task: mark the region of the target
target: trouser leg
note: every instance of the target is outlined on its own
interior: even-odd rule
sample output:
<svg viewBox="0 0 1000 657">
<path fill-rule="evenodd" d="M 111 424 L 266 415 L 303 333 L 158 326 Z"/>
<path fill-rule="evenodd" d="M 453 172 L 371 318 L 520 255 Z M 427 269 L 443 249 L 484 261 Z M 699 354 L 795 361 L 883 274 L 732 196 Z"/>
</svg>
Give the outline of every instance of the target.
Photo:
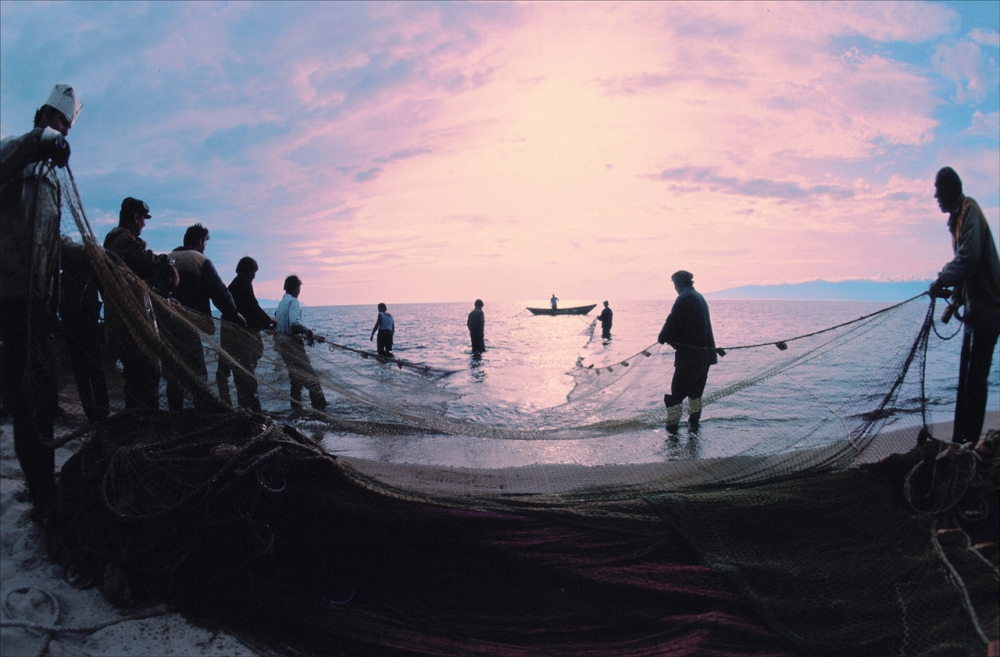
<svg viewBox="0 0 1000 657">
<path fill-rule="evenodd" d="M 237 397 L 239 406 L 251 412 L 258 412 L 261 410 L 259 398 L 257 396 L 257 380 L 252 374 L 254 364 L 247 363 L 247 367 L 252 371 L 250 375 L 244 374 L 240 372 L 234 372 L 234 380 L 237 390 Z"/>
<path fill-rule="evenodd" d="M 379 330 L 377 336 L 377 353 L 381 356 L 391 356 L 392 344 L 392 332 L 387 330 Z"/>
<path fill-rule="evenodd" d="M 32 310 L 28 301 L 0 301 L 0 315 L 3 335 L 4 387 L 12 408 L 15 453 L 25 475 L 28 492 L 35 509 L 36 517 L 43 515 L 54 499 L 55 491 L 54 471 L 55 467 L 54 450 L 42 441 L 52 442 L 54 431 L 54 418 L 57 407 L 56 385 L 53 375 L 49 335 L 52 327 L 50 318 L 44 308 Z M 30 327 L 26 314 L 32 312 Z"/>
<path fill-rule="evenodd" d="M 303 345 L 294 337 L 289 335 L 279 334 L 275 336 L 275 345 L 287 368 L 290 382 L 290 394 L 293 410 L 301 409 L 301 393 L 303 386 L 303 382 L 301 374 L 302 364 L 302 358 L 305 354 Z"/>
<path fill-rule="evenodd" d="M 956 402 L 953 442 L 961 443 L 978 441 L 983 425 L 989 390 L 989 375 L 1000 330 L 1000 311 L 980 318 L 974 326 L 968 327 L 963 338 L 963 345 L 960 366 L 959 386 Z"/>
<path fill-rule="evenodd" d="M 195 408 L 201 410 L 212 410 L 213 404 L 207 389 L 207 370 L 200 335 L 194 330 L 179 325 L 175 327 L 173 345 L 176 349 L 179 362 L 171 365 L 167 375 L 167 390 L 168 408 L 173 411 L 183 410 L 185 397 L 190 393 Z M 200 387 L 190 379 L 192 374 L 205 385 Z M 182 368 L 187 368 L 186 373 Z"/>
<path fill-rule="evenodd" d="M 93 398 L 94 418 L 87 417 L 92 421 L 106 419 L 110 413 L 110 408 L 100 339 L 98 329 L 95 325 L 91 330 L 88 350 L 89 376 Z"/>
<path fill-rule="evenodd" d="M 192 351 L 190 361 L 192 369 L 199 379 L 204 385 L 195 387 L 192 391 L 193 402 L 196 409 L 203 411 L 208 411 L 217 410 L 218 406 L 214 397 L 211 393 L 208 384 L 208 373 L 204 349 L 199 339 L 197 345 L 197 349 Z"/>
<path fill-rule="evenodd" d="M 140 351 L 138 347 L 133 345 L 123 349 L 120 355 L 123 368 L 125 403 L 126 408 L 140 408 L 159 409 L 159 404 L 158 398 L 160 373 L 158 363 L 152 362 Z"/>
<path fill-rule="evenodd" d="M 690 400 L 689 423 L 695 429 L 700 423 L 702 408 L 702 403 L 701 399 L 706 386 L 709 366 L 703 366 L 698 368 L 693 368 L 691 375 L 691 386 L 688 392 Z"/>
<path fill-rule="evenodd" d="M 232 406 L 232 399 L 229 387 L 229 378 L 232 371 L 226 358 L 220 354 L 216 375 L 216 382 L 220 398 L 227 405 Z M 236 391 L 239 392 L 238 386 Z"/>
<path fill-rule="evenodd" d="M 98 336 L 95 328 L 83 325 L 69 324 L 67 334 L 67 340 L 70 356 L 81 404 L 89 421 L 95 422 L 107 417 L 109 413 L 107 390 Z"/>
<path fill-rule="evenodd" d="M 676 431 L 682 416 L 683 408 L 682 404 L 686 395 L 685 388 L 685 369 L 675 367 L 671 384 L 671 392 L 664 395 L 664 402 L 667 408 L 667 427 L 668 431 Z"/>
<path fill-rule="evenodd" d="M 259 399 L 257 395 L 258 385 L 255 375 L 256 365 L 263 353 L 263 343 L 258 333 L 249 334 L 249 343 L 240 351 L 241 355 L 240 362 L 247 372 L 236 369 L 233 374 L 237 392 L 238 403 L 241 407 L 252 412 L 257 412 L 261 410 Z"/>
<path fill-rule="evenodd" d="M 664 401 L 668 411 L 667 425 L 676 427 L 682 416 L 683 409 L 682 404 L 685 398 L 691 398 L 690 413 L 690 421 L 692 426 L 697 427 L 701 417 L 701 397 L 707 382 L 708 366 L 700 365 L 686 365 L 681 367 L 675 367 L 671 385 L 671 393 L 664 396 Z"/>
<path fill-rule="evenodd" d="M 317 410 L 324 410 L 327 404 L 320 380 L 312 366 L 308 356 L 305 351 L 304 347 L 300 345 L 301 355 L 300 385 L 305 387 L 309 393 L 311 407 Z"/>
</svg>

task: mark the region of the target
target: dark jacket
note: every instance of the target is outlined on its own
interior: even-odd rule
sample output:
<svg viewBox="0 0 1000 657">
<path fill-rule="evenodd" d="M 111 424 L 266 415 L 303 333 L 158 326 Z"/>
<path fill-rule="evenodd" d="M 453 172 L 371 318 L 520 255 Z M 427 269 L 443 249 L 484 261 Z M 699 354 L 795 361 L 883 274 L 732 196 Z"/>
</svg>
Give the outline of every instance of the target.
<svg viewBox="0 0 1000 657">
<path fill-rule="evenodd" d="M 965 306 L 965 320 L 972 325 L 983 315 L 1000 309 L 1000 258 L 987 221 L 977 203 L 969 197 L 964 197 L 958 211 L 951 214 L 948 221 L 948 226 L 953 238 L 954 259 L 945 266 L 938 276 L 938 282 L 943 285 L 956 288 L 956 295 Z"/>
<path fill-rule="evenodd" d="M 125 227 L 119 226 L 108 233 L 103 245 L 106 250 L 119 256 L 134 273 L 151 285 L 159 287 L 163 285 L 170 268 L 170 257 L 164 254 L 156 254 L 147 248 L 147 243 Z"/>
<path fill-rule="evenodd" d="M 202 253 L 195 248 L 182 246 L 175 249 L 172 253 L 174 264 L 179 273 L 180 281 L 173 295 L 183 306 L 211 317 L 210 301 L 220 310 L 223 319 L 236 322 L 237 308 L 229 291 L 219 276 L 212 262 Z"/>
<path fill-rule="evenodd" d="M 604 308 L 598 318 L 601 322 L 602 328 L 604 331 L 608 331 L 612 328 L 613 316 L 613 311 L 609 308 Z"/>
<path fill-rule="evenodd" d="M 62 320 L 72 325 L 83 324 L 92 324 L 96 326 L 99 320 L 102 303 L 99 297 L 100 282 L 91 265 L 84 245 L 73 241 L 64 235 L 62 239 L 61 261 L 62 265 L 59 312 Z"/>
<path fill-rule="evenodd" d="M 467 319 L 467 326 L 470 332 L 474 334 L 483 334 L 485 325 L 485 316 L 482 308 L 476 308 L 470 312 Z"/>
<path fill-rule="evenodd" d="M 0 144 L 0 299 L 6 300 L 31 298 L 46 301 L 54 300 L 59 272 L 61 204 L 61 189 L 54 168 L 44 160 L 41 127 L 19 137 L 5 137 Z"/>
<path fill-rule="evenodd" d="M 235 304 L 236 310 L 245 318 L 248 328 L 258 330 L 269 329 L 272 325 L 271 317 L 261 308 L 253 290 L 252 281 L 248 276 L 237 275 L 230 284 L 228 289 Z"/>
<path fill-rule="evenodd" d="M 718 362 L 708 306 L 703 296 L 691 286 L 681 291 L 674 303 L 671 311 L 658 337 L 659 344 L 668 343 L 676 350 L 675 368 L 693 365 L 712 365 Z"/>
</svg>

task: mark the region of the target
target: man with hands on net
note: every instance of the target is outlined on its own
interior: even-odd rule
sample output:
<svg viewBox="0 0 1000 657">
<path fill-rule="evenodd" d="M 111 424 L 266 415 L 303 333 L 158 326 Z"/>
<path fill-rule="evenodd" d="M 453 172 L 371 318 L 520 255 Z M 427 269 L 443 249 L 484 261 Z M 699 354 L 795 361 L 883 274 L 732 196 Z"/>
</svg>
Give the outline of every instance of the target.
<svg viewBox="0 0 1000 657">
<path fill-rule="evenodd" d="M 327 404 L 320 380 L 312 366 L 303 344 L 303 336 L 311 347 L 315 341 L 325 342 L 325 336 L 315 334 L 302 323 L 301 305 L 298 300 L 302 284 L 301 279 L 295 275 L 290 275 L 285 279 L 284 286 L 285 293 L 279 304 L 276 313 L 277 323 L 275 337 L 275 345 L 288 369 L 291 387 L 292 411 L 297 412 L 302 411 L 301 396 L 303 386 L 309 391 L 311 406 L 321 412 Z"/>
<path fill-rule="evenodd" d="M 964 196 L 961 179 L 951 167 L 944 167 L 935 176 L 935 194 L 940 210 L 949 215 L 947 226 L 951 234 L 954 258 L 946 264 L 930 287 L 929 293 L 936 298 L 951 298 L 948 314 L 956 307 L 964 306 L 964 313 L 958 317 L 965 324 L 954 420 L 952 443 L 978 442 L 983 427 L 988 394 L 988 378 L 1000 330 L 1000 259 L 988 222 L 974 199 Z"/>
<path fill-rule="evenodd" d="M 146 288 L 139 285 L 130 285 L 123 288 L 121 298 L 106 299 L 106 324 L 108 340 L 123 368 L 125 407 L 157 409 L 159 405 L 160 363 L 152 345 L 138 335 L 134 336 L 127 326 L 126 316 L 138 314 L 149 335 L 158 337 L 152 301 Z M 121 204 L 119 215 L 119 225 L 108 233 L 103 244 L 105 250 L 155 290 L 159 290 L 165 294 L 176 288 L 179 282 L 179 274 L 168 255 L 154 253 L 140 236 L 148 219 L 152 218 L 148 204 L 138 198 L 126 197 Z"/>
<path fill-rule="evenodd" d="M 699 427 L 701 412 L 701 398 L 706 385 L 710 366 L 718 362 L 717 354 L 708 306 L 703 296 L 693 288 L 693 275 L 689 272 L 682 270 L 674 273 L 671 278 L 678 295 L 658 337 L 659 344 L 669 343 L 675 350 L 674 369 L 670 393 L 663 396 L 668 413 L 667 428 L 672 434 L 677 431 L 682 411 L 681 405 L 686 397 L 690 400 L 689 426 L 693 431 Z"/>
<path fill-rule="evenodd" d="M 10 404 L 13 420 L 15 452 L 25 474 L 28 492 L 33 505 L 32 518 L 40 522 L 55 498 L 54 449 L 45 445 L 54 438 L 54 420 L 58 407 L 55 374 L 52 369 L 50 337 L 55 327 L 60 254 L 61 188 L 54 167 L 67 167 L 71 149 L 66 138 L 82 107 L 70 85 L 56 84 L 44 105 L 35 112 L 33 129 L 23 135 L 4 138 L 0 144 L 0 332 L 3 342 L 3 395 Z"/>
</svg>

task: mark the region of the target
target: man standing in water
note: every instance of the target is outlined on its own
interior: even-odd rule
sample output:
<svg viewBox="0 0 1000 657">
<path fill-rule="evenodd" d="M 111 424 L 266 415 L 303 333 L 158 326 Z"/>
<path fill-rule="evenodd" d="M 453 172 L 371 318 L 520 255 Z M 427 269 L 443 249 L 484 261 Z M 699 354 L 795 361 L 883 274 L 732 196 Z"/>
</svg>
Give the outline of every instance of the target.
<svg viewBox="0 0 1000 657">
<path fill-rule="evenodd" d="M 476 299 L 474 310 L 469 313 L 467 320 L 467 326 L 469 330 L 473 354 L 478 355 L 486 351 L 484 338 L 485 318 L 483 310 L 484 302 L 480 299 Z"/>
<path fill-rule="evenodd" d="M 944 167 L 936 174 L 935 197 L 942 212 L 949 214 L 947 225 L 952 238 L 954 258 L 944 266 L 928 292 L 935 297 L 950 297 L 953 306 L 964 306 L 965 310 L 961 320 L 965 323 L 952 441 L 956 443 L 978 442 L 983 426 L 988 394 L 988 378 L 1000 330 L 1000 258 L 989 226 L 976 201 L 963 195 L 962 181 L 951 167 Z"/>
<path fill-rule="evenodd" d="M 391 358 L 393 356 L 394 318 L 387 311 L 387 305 L 379 302 L 378 307 L 378 315 L 370 337 L 370 342 L 378 333 L 377 350 L 378 355 Z"/>
<path fill-rule="evenodd" d="M 675 350 L 674 371 L 670 393 L 663 396 L 668 411 L 667 430 L 673 433 L 677 431 L 682 412 L 682 403 L 685 398 L 690 399 L 689 427 L 695 431 L 699 426 L 701 414 L 701 398 L 706 385 L 709 368 L 718 361 L 708 306 L 703 296 L 693 288 L 693 273 L 682 270 L 673 274 L 671 278 L 678 295 L 658 337 L 659 344 L 669 343 Z"/>
<path fill-rule="evenodd" d="M 301 291 L 302 282 L 296 275 L 290 275 L 285 279 L 284 286 L 285 293 L 276 311 L 277 329 L 275 336 L 275 346 L 288 368 L 291 385 L 292 411 L 301 411 L 301 394 L 303 386 L 309 391 L 311 406 L 321 412 L 327 404 L 320 380 L 312 366 L 304 347 L 303 336 L 311 347 L 315 341 L 325 342 L 325 336 L 315 335 L 313 331 L 302 324 L 301 306 L 297 298 Z"/>
<path fill-rule="evenodd" d="M 67 167 L 70 151 L 66 137 L 82 106 L 71 87 L 60 83 L 54 87 L 47 101 L 35 114 L 33 129 L 23 135 L 4 138 L 0 144 L 0 331 L 3 341 L 3 379 L 4 395 L 11 405 L 16 456 L 24 472 L 29 496 L 33 505 L 32 519 L 42 521 L 55 496 L 54 449 L 49 446 L 54 437 L 54 420 L 58 407 L 55 374 L 52 370 L 50 335 L 55 327 L 55 294 L 59 273 L 61 202 L 61 187 L 54 167 Z"/>
<path fill-rule="evenodd" d="M 597 319 L 601 321 L 602 329 L 602 340 L 606 341 L 611 339 L 611 331 L 613 319 L 613 311 L 610 309 L 608 301 L 604 301 L 603 304 L 604 308 Z"/>
</svg>

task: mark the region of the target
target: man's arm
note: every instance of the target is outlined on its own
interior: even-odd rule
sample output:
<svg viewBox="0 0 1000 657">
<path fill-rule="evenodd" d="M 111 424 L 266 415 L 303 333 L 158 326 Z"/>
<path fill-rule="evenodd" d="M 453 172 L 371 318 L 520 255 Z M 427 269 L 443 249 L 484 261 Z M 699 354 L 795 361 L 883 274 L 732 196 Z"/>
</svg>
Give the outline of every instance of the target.
<svg viewBox="0 0 1000 657">
<path fill-rule="evenodd" d="M 58 164 L 65 165 L 69 155 L 69 147 L 63 135 L 50 128 L 37 128 L 19 137 L 11 137 L 4 139 L 0 145 L 0 185 L 4 185 L 22 173 L 23 169 L 32 163 L 51 158 Z"/>
<path fill-rule="evenodd" d="M 202 280 L 209 297 L 214 305 L 221 313 L 224 320 L 245 324 L 241 319 L 231 294 L 219 276 L 211 260 L 206 260 L 202 269 Z"/>
<path fill-rule="evenodd" d="M 658 337 L 659 344 L 670 343 L 672 347 L 677 342 L 684 342 L 680 339 L 683 329 L 683 325 L 689 312 L 689 304 L 685 295 L 680 295 L 675 301 L 669 314 Z"/>
<path fill-rule="evenodd" d="M 148 282 L 158 283 L 170 273 L 173 280 L 175 276 L 169 270 L 173 269 L 168 254 L 156 254 L 150 250 L 145 248 L 145 244 L 139 240 L 130 232 L 122 230 L 110 244 L 106 244 L 105 248 L 119 256 L 133 272 Z"/>
<path fill-rule="evenodd" d="M 243 287 L 231 285 L 230 290 L 234 300 L 237 304 L 237 308 L 247 321 L 248 325 L 258 328 L 266 328 L 274 325 L 274 320 L 261 308 L 252 288 L 252 284 L 246 283 Z"/>
<path fill-rule="evenodd" d="M 977 210 L 976 206 L 970 203 L 965 210 L 962 219 L 962 227 L 955 250 L 955 255 L 952 261 L 946 264 L 939 274 L 935 285 L 950 287 L 964 282 L 969 279 L 978 268 L 980 256 L 982 252 L 982 224 L 985 220 Z"/>
</svg>

